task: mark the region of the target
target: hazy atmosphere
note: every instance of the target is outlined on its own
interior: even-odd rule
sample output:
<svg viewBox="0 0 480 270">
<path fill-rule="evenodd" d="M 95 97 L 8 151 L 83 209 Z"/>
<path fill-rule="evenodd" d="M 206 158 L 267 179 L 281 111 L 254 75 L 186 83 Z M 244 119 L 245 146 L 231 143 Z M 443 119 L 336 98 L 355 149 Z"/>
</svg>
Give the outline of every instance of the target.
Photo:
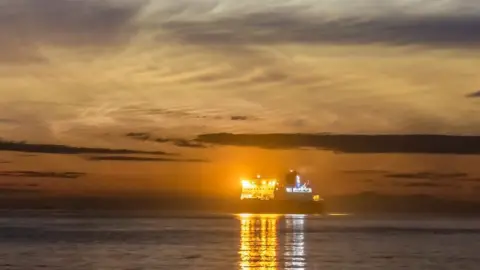
<svg viewBox="0 0 480 270">
<path fill-rule="evenodd" d="M 189 194 L 238 197 L 239 179 L 259 173 L 280 178 L 287 169 L 295 168 L 308 178 L 323 197 L 364 194 L 395 196 L 428 195 L 457 200 L 479 200 L 480 184 L 480 5 L 474 0 L 349 1 L 345 0 L 267 0 L 261 1 L 205 0 L 150 1 L 144 0 L 2 0 L 0 6 L 0 197 L 53 195 L 72 196 Z"/>
</svg>

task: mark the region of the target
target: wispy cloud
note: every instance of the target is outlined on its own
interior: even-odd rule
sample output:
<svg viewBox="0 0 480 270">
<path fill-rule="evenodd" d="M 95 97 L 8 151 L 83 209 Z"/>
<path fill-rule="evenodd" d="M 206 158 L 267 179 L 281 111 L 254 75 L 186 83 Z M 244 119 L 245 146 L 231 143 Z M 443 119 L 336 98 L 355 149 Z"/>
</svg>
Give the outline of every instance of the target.
<svg viewBox="0 0 480 270">
<path fill-rule="evenodd" d="M 101 129 L 121 133 L 132 130 L 169 131 L 170 143 L 181 147 L 204 148 L 175 138 L 203 133 L 224 132 L 312 132 L 321 130 L 341 133 L 368 132 L 372 133 L 403 132 L 477 134 L 479 129 L 477 107 L 459 94 L 475 90 L 479 83 L 473 71 L 477 63 L 476 51 L 464 50 L 478 47 L 478 8 L 468 0 L 446 1 L 387 1 L 369 0 L 356 2 L 323 0 L 275 1 L 227 0 L 201 1 L 85 0 L 77 1 L 55 0 L 5 0 L 0 5 L 0 61 L 7 75 L 0 78 L 4 86 L 1 110 L 2 118 L 18 119 L 22 125 L 0 125 L 4 135 L 13 138 L 18 134 L 29 140 L 60 141 L 70 136 L 86 138 Z M 49 64 L 11 67 L 14 61 Z M 431 47 L 448 47 L 447 50 L 431 50 Z M 404 48 L 393 46 L 398 44 L 412 45 Z"/>
<path fill-rule="evenodd" d="M 383 153 L 435 154 L 455 154 L 476 155 L 480 154 L 480 136 L 453 136 L 431 135 L 343 135 L 303 134 L 233 134 L 221 133 L 219 134 L 206 134 L 198 136 L 196 141 L 203 143 L 208 143 L 220 145 L 245 146 L 278 149 L 313 148 L 321 150 L 332 151 L 340 153 L 370 154 Z"/>
<path fill-rule="evenodd" d="M 40 62 L 48 61 L 40 52 L 41 45 L 50 44 L 78 48 L 83 46 L 98 47 L 125 45 L 134 37 L 148 31 L 152 33 L 166 33 L 174 38 L 196 44 L 244 46 L 242 45 L 284 43 L 320 43 L 343 44 L 375 43 L 400 44 L 424 44 L 436 46 L 474 46 L 479 44 L 480 15 L 476 14 L 477 9 L 467 0 L 457 0 L 453 6 L 448 3 L 432 6 L 426 1 L 417 1 L 413 4 L 388 3 L 371 0 L 353 4 L 344 2 L 319 1 L 271 2 L 240 5 L 232 0 L 219 0 L 206 2 L 192 1 L 164 1 L 157 3 L 145 0 L 122 1 L 118 0 L 101 1 L 89 0 L 76 1 L 50 0 L 46 6 L 43 1 L 33 0 L 7 0 L 2 3 L 0 11 L 0 39 L 1 45 L 0 56 L 1 60 Z M 14 39 L 10 33 L 15 33 Z"/>
<path fill-rule="evenodd" d="M 72 179 L 76 179 L 86 175 L 86 173 L 74 172 L 56 172 L 34 171 L 0 171 L 0 176 L 8 177 L 29 178 L 55 178 Z"/>
</svg>

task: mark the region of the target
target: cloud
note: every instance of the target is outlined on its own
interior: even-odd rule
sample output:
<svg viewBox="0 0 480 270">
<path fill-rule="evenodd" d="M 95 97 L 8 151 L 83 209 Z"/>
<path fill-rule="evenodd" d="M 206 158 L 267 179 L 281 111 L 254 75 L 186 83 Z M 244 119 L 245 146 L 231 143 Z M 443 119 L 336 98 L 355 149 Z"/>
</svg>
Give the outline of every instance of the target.
<svg viewBox="0 0 480 270">
<path fill-rule="evenodd" d="M 18 124 L 18 121 L 12 119 L 4 118 L 0 118 L 0 124 Z"/>
<path fill-rule="evenodd" d="M 207 146 L 203 144 L 193 141 L 186 140 L 182 139 L 173 139 L 175 140 L 171 140 L 174 144 L 174 145 L 179 147 L 196 148 L 207 148 Z"/>
<path fill-rule="evenodd" d="M 145 151 L 125 149 L 96 148 L 82 147 L 77 147 L 64 145 L 44 144 L 34 144 L 19 142 L 15 142 L 0 140 L 0 151 L 6 151 L 21 152 L 34 153 L 57 154 L 140 154 L 163 155 L 172 155 L 162 151 Z"/>
<path fill-rule="evenodd" d="M 423 188 L 440 188 L 447 187 L 451 188 L 454 187 L 458 187 L 458 186 L 451 184 L 442 183 L 424 182 L 420 182 L 418 183 L 410 183 L 402 184 L 400 185 L 404 187 Z"/>
<path fill-rule="evenodd" d="M 390 178 L 412 179 L 426 179 L 437 180 L 441 180 L 448 179 L 446 180 L 455 179 L 461 179 L 465 178 L 469 176 L 467 173 L 461 173 L 457 172 L 449 173 L 424 172 L 423 172 L 418 172 L 414 173 L 400 173 L 386 174 L 385 177 Z"/>
<path fill-rule="evenodd" d="M 171 34 L 182 40 L 193 43 L 208 45 L 219 45 L 295 43 L 354 44 L 384 43 L 389 44 L 418 44 L 436 46 L 449 46 L 458 47 L 469 46 L 474 47 L 480 44 L 480 16 L 468 15 L 463 16 L 458 14 L 446 16 L 410 15 L 372 16 L 366 16 L 350 14 L 333 18 L 325 14 L 307 14 L 299 8 L 293 8 L 271 11 L 262 11 L 207 20 L 173 21 L 165 23 L 161 26 Z"/>
<path fill-rule="evenodd" d="M 90 45 L 98 43 L 117 43 L 121 38 L 129 37 L 123 35 L 132 33 L 131 21 L 143 5 L 143 1 L 132 1 L 129 3 L 117 1 L 93 0 L 70 1 L 60 0 L 47 0 L 49 1 L 27 0 L 20 1 L 14 0 L 8 0 L 2 6 L 0 10 L 0 22 L 2 22 L 2 38 L 12 33 L 16 34 L 15 39 L 23 39 L 24 42 L 33 37 L 41 40 L 68 44 L 69 45 L 81 45 L 87 43 Z"/>
<path fill-rule="evenodd" d="M 397 212 L 414 213 L 419 212 L 430 213 L 434 212 L 455 213 L 465 212 L 478 213 L 480 204 L 477 202 L 471 202 L 460 200 L 451 200 L 423 194 L 413 195 L 393 195 L 377 193 L 372 191 L 355 194 L 327 197 L 326 200 L 332 210 L 346 212 L 381 212 L 388 213 Z"/>
<path fill-rule="evenodd" d="M 124 161 L 145 162 L 193 162 L 191 163 L 198 162 L 207 162 L 206 160 L 194 159 L 180 159 L 158 158 L 141 157 L 123 156 L 93 156 L 88 158 L 89 160 L 96 161 Z"/>
<path fill-rule="evenodd" d="M 0 186 L 0 188 L 12 188 L 12 187 L 16 188 L 35 187 L 39 187 L 39 184 L 35 183 L 24 184 L 12 183 L 1 183 Z"/>
<path fill-rule="evenodd" d="M 122 108 L 123 112 L 132 115 L 141 115 L 154 116 L 156 117 L 161 116 L 172 117 L 177 119 L 182 118 L 189 119 L 187 118 L 194 119 L 218 119 L 220 116 L 212 115 L 204 115 L 197 111 L 189 109 L 169 108 L 144 108 L 144 106 L 139 106 L 132 105 Z"/>
<path fill-rule="evenodd" d="M 290 3 L 247 4 L 243 6 L 229 0 L 222 0 L 205 2 L 193 1 L 163 1 L 158 3 L 146 0 L 82 0 L 76 1 L 54 0 L 4 0 L 0 7 L 0 60 L 11 62 L 47 63 L 48 59 L 42 55 L 42 47 L 46 45 L 65 46 L 69 48 L 98 47 L 106 47 L 110 50 L 119 45 L 125 45 L 139 34 L 147 33 L 150 35 L 159 33 L 158 41 L 165 41 L 164 31 L 171 37 L 195 44 L 218 45 L 240 45 L 280 43 L 284 44 L 299 43 L 363 44 L 368 43 L 444 45 L 451 46 L 477 46 L 480 41 L 480 16 L 472 10 L 477 9 L 466 1 L 455 1 L 458 9 L 446 4 L 435 14 L 439 7 L 432 7 L 423 2 L 412 4 L 379 3 L 375 1 L 364 1 L 358 4 L 333 4 L 328 1 L 297 1 Z M 286 74 L 279 77 L 265 79 L 282 80 Z"/>
<path fill-rule="evenodd" d="M 207 143 L 219 145 L 241 146 L 258 147 L 272 149 L 285 149 L 314 148 L 319 150 L 332 151 L 340 153 L 361 154 L 397 153 L 412 154 L 449 154 L 480 155 L 480 136 L 418 135 L 351 135 L 317 134 L 241 134 L 219 133 L 216 134 L 205 134 L 197 136 L 196 141 L 203 143 Z"/>
<path fill-rule="evenodd" d="M 230 117 L 230 119 L 233 121 L 243 121 L 254 120 L 255 118 L 249 116 L 241 115 L 235 115 Z"/>
<path fill-rule="evenodd" d="M 85 0 L 77 1 L 55 0 L 21 0 L 7 0 L 2 2 L 0 10 L 0 61 L 17 62 L 40 63 L 48 62 L 39 51 L 42 45 L 60 45 L 72 48 L 82 46 L 99 46 L 124 44 L 136 31 L 134 25 L 130 23 L 145 1 L 127 1 Z"/>
<path fill-rule="evenodd" d="M 185 139 L 163 138 L 155 138 L 152 134 L 140 132 L 131 132 L 133 133 L 128 133 L 124 136 L 131 138 L 142 141 L 148 141 L 160 143 L 171 143 L 174 145 L 178 147 L 195 148 L 206 148 L 207 146 L 201 143 L 194 141 Z"/>
<path fill-rule="evenodd" d="M 236 121 L 244 121 L 249 119 L 248 116 L 231 116 L 231 120 Z"/>
<path fill-rule="evenodd" d="M 389 172 L 390 171 L 382 170 L 370 169 L 366 169 L 364 170 L 347 170 L 343 171 L 344 173 L 351 174 L 359 174 L 363 175 L 368 174 L 366 175 L 375 174 L 385 174 Z"/>
<path fill-rule="evenodd" d="M 475 92 L 474 92 L 466 95 L 467 98 L 480 98 L 480 90 Z"/>
<path fill-rule="evenodd" d="M 34 194 L 41 193 L 42 191 L 34 189 L 15 188 L 0 188 L 0 196 L 5 195 L 15 195 L 30 194 Z"/>
<path fill-rule="evenodd" d="M 86 175 L 85 173 L 75 172 L 52 172 L 32 171 L 0 171 L 0 176 L 10 177 L 29 178 L 57 178 L 72 179 L 76 179 L 78 178 Z"/>
<path fill-rule="evenodd" d="M 353 170 L 343 171 L 344 173 L 362 175 L 360 176 L 369 175 L 376 178 L 377 182 L 371 179 L 363 179 L 360 181 L 371 183 L 380 183 L 389 180 L 388 183 L 396 186 L 407 187 L 424 187 L 426 188 L 431 187 L 435 188 L 440 187 L 447 187 L 458 188 L 458 183 L 473 182 L 479 181 L 475 178 L 468 178 L 471 176 L 467 173 L 459 172 L 430 172 L 426 171 L 422 172 L 395 172 L 384 170 L 370 170 Z"/>
<path fill-rule="evenodd" d="M 443 183 L 425 182 L 417 182 L 415 183 L 397 183 L 398 187 L 399 186 L 410 188 L 459 188 L 460 186 L 452 184 L 447 183 Z"/>
<path fill-rule="evenodd" d="M 124 136 L 132 138 L 139 140 L 141 140 L 145 141 L 150 139 L 151 137 L 151 135 L 147 133 L 135 132 L 130 132 L 132 133 L 128 133 Z"/>
</svg>

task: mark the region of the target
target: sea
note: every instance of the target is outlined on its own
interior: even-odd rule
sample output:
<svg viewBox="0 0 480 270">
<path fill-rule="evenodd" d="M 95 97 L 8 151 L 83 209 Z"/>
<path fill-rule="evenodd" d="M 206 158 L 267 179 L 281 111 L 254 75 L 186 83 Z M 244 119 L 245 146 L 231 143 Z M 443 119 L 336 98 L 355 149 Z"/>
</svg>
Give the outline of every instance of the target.
<svg viewBox="0 0 480 270">
<path fill-rule="evenodd" d="M 471 217 L 385 216 L 366 216 L 351 214 L 331 214 L 323 216 L 293 215 L 215 214 L 188 214 L 182 215 L 163 215 L 144 217 L 128 217 L 102 216 L 90 217 L 71 215 L 36 215 L 2 216 L 0 220 L 0 269 L 22 270 L 51 269 L 85 270 L 196 269 L 326 269 L 340 270 L 355 269 L 466 269 L 478 270 L 480 266 L 480 219 Z"/>
</svg>

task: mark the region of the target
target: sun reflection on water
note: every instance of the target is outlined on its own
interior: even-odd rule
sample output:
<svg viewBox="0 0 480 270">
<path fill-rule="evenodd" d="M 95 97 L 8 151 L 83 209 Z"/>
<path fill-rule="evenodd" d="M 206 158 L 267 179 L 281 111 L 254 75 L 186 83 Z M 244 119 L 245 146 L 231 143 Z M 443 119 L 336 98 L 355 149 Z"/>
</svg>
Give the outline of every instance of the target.
<svg viewBox="0 0 480 270">
<path fill-rule="evenodd" d="M 262 215 L 242 214 L 237 217 L 239 217 L 241 228 L 240 227 L 239 265 L 240 269 L 260 269 L 264 270 L 283 269 L 305 269 L 306 265 L 306 261 L 304 231 L 305 215 Z"/>
<path fill-rule="evenodd" d="M 285 269 L 305 269 L 306 265 L 305 250 L 305 237 L 304 233 L 305 217 L 304 215 L 290 215 L 286 217 L 286 231 L 284 248 L 285 250 L 284 255 L 285 265 Z"/>
<path fill-rule="evenodd" d="M 258 269 L 277 269 L 277 228 L 278 216 L 274 215 L 262 215 L 258 216 L 254 215 L 240 215 L 241 228 L 240 237 L 240 269 L 249 269 L 253 268 Z"/>
</svg>

